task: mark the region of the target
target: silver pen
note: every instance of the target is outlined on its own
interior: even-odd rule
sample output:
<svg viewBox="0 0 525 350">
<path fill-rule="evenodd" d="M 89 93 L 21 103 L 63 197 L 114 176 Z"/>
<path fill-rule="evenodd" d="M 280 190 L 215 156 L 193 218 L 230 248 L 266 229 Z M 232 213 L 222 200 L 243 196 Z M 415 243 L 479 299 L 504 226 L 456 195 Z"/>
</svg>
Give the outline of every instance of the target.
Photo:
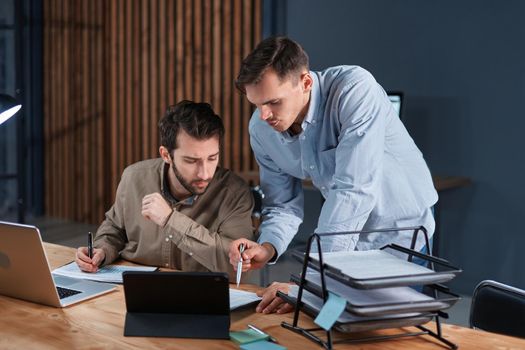
<svg viewBox="0 0 525 350">
<path fill-rule="evenodd" d="M 261 330 L 255 326 L 251 324 L 247 324 L 248 327 L 253 330 L 262 335 L 264 335 L 268 336 L 270 341 L 276 343 L 277 343 L 277 340 L 267 333 Z"/>
<path fill-rule="evenodd" d="M 240 257 L 240 258 L 237 265 L 237 269 L 236 280 L 237 286 L 238 288 L 240 283 L 242 271 L 242 262 L 243 264 L 242 254 L 244 251 L 245 247 L 243 243 L 241 243 L 239 247 Z"/>
</svg>

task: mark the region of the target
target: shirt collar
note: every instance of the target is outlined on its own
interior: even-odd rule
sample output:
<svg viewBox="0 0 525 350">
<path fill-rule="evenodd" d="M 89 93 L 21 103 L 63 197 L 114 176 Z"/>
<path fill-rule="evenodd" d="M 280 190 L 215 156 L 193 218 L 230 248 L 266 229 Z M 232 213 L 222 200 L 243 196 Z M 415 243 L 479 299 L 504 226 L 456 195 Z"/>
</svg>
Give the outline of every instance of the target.
<svg viewBox="0 0 525 350">
<path fill-rule="evenodd" d="M 305 117 L 301 124 L 302 132 L 306 129 L 308 125 L 315 121 L 315 117 L 317 114 L 318 106 L 318 102 L 320 99 L 320 94 L 319 81 L 317 76 L 314 71 L 310 71 L 310 76 L 311 74 L 313 80 L 312 87 L 310 94 L 309 106 Z M 300 134 L 291 136 L 287 130 L 280 133 L 282 142 L 292 142 L 296 140 Z"/>
<path fill-rule="evenodd" d="M 191 206 L 197 199 L 199 195 L 193 195 L 181 201 L 174 197 L 169 188 L 168 177 L 168 172 L 171 165 L 164 163 L 163 173 L 162 180 L 162 194 L 165 199 L 169 201 L 172 206 L 179 205 L 186 205 Z"/>
<path fill-rule="evenodd" d="M 306 115 L 301 125 L 303 130 L 305 130 L 306 126 L 312 123 L 317 114 L 318 106 L 320 98 L 320 92 L 319 81 L 317 76 L 314 71 L 309 71 L 313 81 L 312 84 L 312 88 L 310 94 L 309 107 Z"/>
</svg>

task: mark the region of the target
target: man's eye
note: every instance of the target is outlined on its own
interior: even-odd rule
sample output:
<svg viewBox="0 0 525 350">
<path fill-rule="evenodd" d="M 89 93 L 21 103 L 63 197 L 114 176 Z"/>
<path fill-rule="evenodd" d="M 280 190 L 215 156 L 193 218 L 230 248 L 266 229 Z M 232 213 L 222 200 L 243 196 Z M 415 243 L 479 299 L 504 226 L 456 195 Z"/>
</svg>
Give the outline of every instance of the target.
<svg viewBox="0 0 525 350">
<path fill-rule="evenodd" d="M 194 160 L 190 160 L 189 159 L 185 160 L 186 163 L 191 164 L 193 164 L 197 162 Z"/>
<path fill-rule="evenodd" d="M 280 104 L 280 100 L 278 100 L 270 102 L 270 105 L 275 105 L 273 106 Z"/>
</svg>

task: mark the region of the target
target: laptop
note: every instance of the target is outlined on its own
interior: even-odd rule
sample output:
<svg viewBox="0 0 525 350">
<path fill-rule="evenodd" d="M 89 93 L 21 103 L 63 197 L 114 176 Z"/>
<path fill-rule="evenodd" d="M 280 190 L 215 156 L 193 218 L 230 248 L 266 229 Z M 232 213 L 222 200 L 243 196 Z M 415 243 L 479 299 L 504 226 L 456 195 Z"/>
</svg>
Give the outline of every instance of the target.
<svg viewBox="0 0 525 350">
<path fill-rule="evenodd" d="M 230 318 L 229 287 L 228 275 L 224 273 L 206 272 L 130 272 L 123 272 L 123 280 L 127 312 L 125 321 L 124 336 L 172 337 L 208 339 L 229 339 Z"/>
<path fill-rule="evenodd" d="M 108 292 L 116 289 L 116 285 L 103 283 L 60 276 L 54 276 L 51 272 L 42 242 L 39 230 L 34 226 L 5 222 L 0 221 L 0 294 L 41 304 L 57 307 L 65 307 Z"/>
</svg>

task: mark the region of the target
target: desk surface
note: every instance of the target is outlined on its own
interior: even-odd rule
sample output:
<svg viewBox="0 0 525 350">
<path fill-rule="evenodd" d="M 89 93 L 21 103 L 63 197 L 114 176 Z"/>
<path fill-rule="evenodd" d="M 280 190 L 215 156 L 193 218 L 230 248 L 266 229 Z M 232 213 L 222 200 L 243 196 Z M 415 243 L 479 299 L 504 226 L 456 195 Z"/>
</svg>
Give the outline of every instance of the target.
<svg viewBox="0 0 525 350">
<path fill-rule="evenodd" d="M 0 295 L 0 348 L 33 349 L 69 349 L 128 348 L 153 349 L 160 348 L 183 349 L 239 349 L 235 343 L 224 340 L 206 340 L 163 338 L 139 338 L 123 336 L 123 326 L 126 311 L 122 286 L 117 291 L 62 309 L 53 308 L 6 297 Z M 267 315 L 257 314 L 249 310 L 232 312 L 231 329 L 236 330 L 244 329 L 248 323 L 253 323 L 268 332 L 289 349 L 321 349 L 317 345 L 303 337 L 281 327 L 280 323 L 284 320 L 292 322 L 293 313 L 282 315 Z M 478 331 L 451 325 L 443 325 L 443 332 L 446 338 L 459 345 L 460 349 L 525 349 L 525 340 Z M 418 336 L 380 342 L 349 345 L 337 344 L 334 349 L 446 349 L 429 336 Z M 45 247 L 51 267 L 55 268 L 72 260 L 74 255 L 74 249 L 46 243 Z M 300 326 L 314 325 L 307 316 L 302 316 Z M 243 285 L 244 290 L 257 290 L 257 286 Z M 372 334 L 395 332 L 400 330 L 388 330 Z"/>
</svg>

